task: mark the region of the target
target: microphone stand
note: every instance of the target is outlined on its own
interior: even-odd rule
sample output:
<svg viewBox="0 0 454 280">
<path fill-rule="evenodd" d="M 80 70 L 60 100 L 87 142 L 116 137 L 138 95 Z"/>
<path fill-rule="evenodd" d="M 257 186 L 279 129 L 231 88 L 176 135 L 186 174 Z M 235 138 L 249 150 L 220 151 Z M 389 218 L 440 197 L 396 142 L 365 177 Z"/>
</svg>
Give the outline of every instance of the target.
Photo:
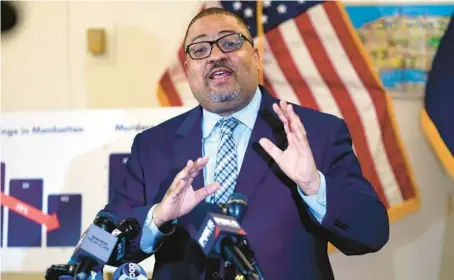
<svg viewBox="0 0 454 280">
<path fill-rule="evenodd" d="M 225 261 L 224 264 L 224 275 L 223 279 L 226 280 L 235 280 L 235 278 L 237 274 L 237 270 L 235 265 L 229 261 Z"/>
<path fill-rule="evenodd" d="M 241 239 L 238 243 L 241 249 L 245 252 L 246 252 L 246 256 L 250 262 L 253 270 L 257 275 L 259 280 L 264 280 L 263 272 L 258 264 L 257 260 L 255 257 L 255 255 L 247 239 Z"/>
<path fill-rule="evenodd" d="M 223 251 L 225 255 L 226 259 L 236 260 L 229 265 L 233 267 L 226 267 L 225 273 L 231 271 L 238 273 L 248 280 L 263 280 L 259 276 L 254 267 L 249 262 L 247 258 L 239 251 L 238 247 L 233 246 L 234 242 L 229 239 L 225 239 L 222 245 L 223 247 Z M 234 275 L 234 276 L 236 280 L 236 275 Z M 225 280 L 229 280 L 227 277 Z"/>
<path fill-rule="evenodd" d="M 75 271 L 74 275 L 74 279 L 77 280 L 85 280 L 89 278 L 91 273 L 91 270 L 97 265 L 96 261 L 90 258 L 81 258 L 85 261 L 80 262 Z"/>
<path fill-rule="evenodd" d="M 260 278 L 258 274 L 254 272 L 250 272 L 250 273 L 246 275 L 241 273 L 238 275 L 240 275 L 244 278 L 241 279 L 250 280 L 262 280 L 262 278 Z M 224 280 L 228 280 L 227 278 Z M 233 278 L 236 279 L 238 278 Z"/>
</svg>

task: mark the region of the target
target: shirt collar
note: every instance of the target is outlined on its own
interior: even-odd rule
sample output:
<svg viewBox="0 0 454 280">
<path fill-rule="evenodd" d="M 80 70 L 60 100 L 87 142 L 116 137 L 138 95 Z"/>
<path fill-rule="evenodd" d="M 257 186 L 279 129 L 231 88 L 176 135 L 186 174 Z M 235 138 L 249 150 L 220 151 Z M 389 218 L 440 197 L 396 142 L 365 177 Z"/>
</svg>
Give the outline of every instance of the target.
<svg viewBox="0 0 454 280">
<path fill-rule="evenodd" d="M 232 116 L 239 120 L 242 123 L 252 130 L 255 123 L 260 106 L 262 96 L 259 88 L 258 87 L 252 99 L 247 106 L 239 111 L 235 112 Z M 215 113 L 210 112 L 203 108 L 203 121 L 202 125 L 203 137 L 204 138 L 208 137 L 218 121 L 223 117 Z"/>
</svg>

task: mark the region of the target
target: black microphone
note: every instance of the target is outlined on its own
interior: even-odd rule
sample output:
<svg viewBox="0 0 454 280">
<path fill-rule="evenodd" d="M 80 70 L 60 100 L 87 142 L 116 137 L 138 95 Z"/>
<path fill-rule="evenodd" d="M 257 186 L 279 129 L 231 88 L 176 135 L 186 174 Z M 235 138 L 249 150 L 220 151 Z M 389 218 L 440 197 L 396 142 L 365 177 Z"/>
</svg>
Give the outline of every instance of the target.
<svg viewBox="0 0 454 280">
<path fill-rule="evenodd" d="M 248 201 L 246 196 L 240 193 L 233 193 L 228 199 L 226 203 L 223 205 L 222 209 L 224 213 L 235 218 L 239 223 L 241 223 L 245 215 L 248 208 Z M 245 235 L 238 237 L 238 243 L 240 247 L 241 251 L 246 252 L 245 254 L 252 266 L 258 274 L 261 280 L 265 279 L 264 278 L 263 273 L 259 265 L 255 256 L 255 253 L 252 248 L 248 240 Z"/>
<path fill-rule="evenodd" d="M 239 247 L 235 244 L 238 237 L 246 236 L 246 232 L 241 227 L 234 217 L 210 212 L 207 214 L 198 234 L 197 234 L 196 239 L 205 255 L 210 258 L 212 257 L 221 258 L 230 262 L 235 265 L 238 271 L 248 279 L 259 279 L 254 269 Z"/>
<path fill-rule="evenodd" d="M 63 264 L 60 264 L 56 265 L 52 265 L 46 270 L 45 279 L 48 280 L 57 280 L 62 276 L 73 276 L 74 272 L 76 268 L 76 265 Z"/>
<path fill-rule="evenodd" d="M 77 265 L 61 264 L 55 264 L 57 265 L 52 265 L 46 270 L 45 279 L 48 280 L 61 280 L 65 279 L 72 280 L 74 279 L 74 274 L 76 273 Z M 89 275 L 87 280 L 104 280 L 103 276 L 103 272 L 101 270 L 97 271 L 92 270 Z"/>
<path fill-rule="evenodd" d="M 95 272 L 94 269 L 97 263 L 90 258 L 88 256 L 87 252 L 81 247 L 84 243 L 87 236 L 91 236 L 90 230 L 90 226 L 82 235 L 70 259 L 67 264 L 60 264 L 52 265 L 46 270 L 45 279 L 48 280 L 57 280 L 63 276 L 69 276 L 73 277 L 78 271 L 82 270 L 86 270 L 87 275 L 91 274 L 90 272 Z M 93 225 L 97 226 L 101 230 L 105 231 L 109 233 L 116 227 L 114 222 L 115 218 L 111 214 L 104 212 L 100 212 L 93 222 Z"/>
<path fill-rule="evenodd" d="M 124 237 L 129 240 L 131 240 L 135 238 L 138 234 L 141 228 L 141 227 L 138 221 L 134 218 L 128 218 L 119 223 L 119 225 L 110 233 L 113 235 L 119 238 L 123 238 Z"/>
<path fill-rule="evenodd" d="M 106 264 L 113 266 L 118 266 L 128 261 L 124 259 L 126 251 L 127 242 L 136 238 L 140 231 L 141 227 L 138 221 L 134 218 L 128 218 L 119 223 L 119 225 L 110 233 L 114 236 L 118 238 L 118 242 L 113 253 L 111 255 L 109 259 Z"/>
<path fill-rule="evenodd" d="M 74 272 L 75 279 L 85 280 L 89 278 L 91 274 L 91 271 L 95 271 L 97 266 L 102 267 L 109 259 L 115 247 L 118 242 L 118 238 L 110 233 L 116 228 L 115 219 L 111 214 L 104 212 L 100 212 L 94 221 L 84 233 L 78 243 L 69 263 L 67 264 L 78 264 Z"/>
<path fill-rule="evenodd" d="M 83 233 L 69 262 L 65 265 L 52 265 L 46 272 L 46 280 L 59 279 L 54 277 L 67 276 L 73 276 L 77 279 L 94 279 L 103 274 L 98 272 L 108 260 L 124 258 L 126 241 L 137 236 L 140 226 L 138 222 L 134 219 L 126 219 L 116 226 L 114 216 L 105 212 L 100 212 L 94 220 L 93 224 Z"/>
</svg>

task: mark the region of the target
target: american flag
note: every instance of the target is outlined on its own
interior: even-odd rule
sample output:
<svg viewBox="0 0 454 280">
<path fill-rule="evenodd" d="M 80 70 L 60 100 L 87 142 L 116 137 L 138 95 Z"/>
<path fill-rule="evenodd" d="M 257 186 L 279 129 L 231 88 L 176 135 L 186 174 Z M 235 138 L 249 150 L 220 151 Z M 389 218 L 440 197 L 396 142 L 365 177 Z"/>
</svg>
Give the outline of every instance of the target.
<svg viewBox="0 0 454 280">
<path fill-rule="evenodd" d="M 419 208 L 419 195 L 398 133 L 393 114 L 391 100 L 373 69 L 342 4 L 336 1 L 323 2 L 307 1 L 263 1 L 261 4 L 262 12 L 260 20 L 263 25 L 263 61 L 264 65 L 263 84 L 275 97 L 341 117 L 346 121 L 352 135 L 354 148 L 362 167 L 364 174 L 374 186 L 380 198 L 387 207 L 391 221 L 405 216 Z M 191 106 L 197 104 L 187 82 L 183 66 L 185 56 L 182 45 L 174 62 L 163 75 L 160 81 L 158 97 L 162 106 Z M 257 1 L 207 1 L 201 7 L 221 6 L 243 17 L 249 27 L 254 40 L 258 43 L 257 24 Z"/>
</svg>

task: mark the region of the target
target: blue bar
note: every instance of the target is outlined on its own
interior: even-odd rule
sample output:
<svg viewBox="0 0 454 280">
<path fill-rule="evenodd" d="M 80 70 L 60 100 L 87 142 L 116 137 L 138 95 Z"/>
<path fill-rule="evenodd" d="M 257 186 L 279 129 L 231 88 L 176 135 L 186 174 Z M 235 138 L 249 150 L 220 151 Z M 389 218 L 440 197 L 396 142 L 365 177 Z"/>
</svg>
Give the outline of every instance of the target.
<svg viewBox="0 0 454 280">
<path fill-rule="evenodd" d="M 61 195 L 48 195 L 48 215 L 57 214 L 59 224 L 59 228 L 55 230 L 47 232 L 47 247 L 62 247 L 67 246 L 71 247 L 76 246 L 81 234 L 82 201 L 82 194 L 63 194 Z"/>
<path fill-rule="evenodd" d="M 3 227 L 4 221 L 3 210 L 3 206 L 0 206 L 0 243 L 0 247 L 3 247 Z M 5 187 L 5 163 L 3 162 L 1 162 L 1 168 L 0 166 L 1 172 L 1 179 L 0 177 L 1 185 L 1 192 L 4 193 Z"/>
<path fill-rule="evenodd" d="M 113 196 L 115 188 L 119 185 L 117 184 L 122 184 L 125 177 L 127 171 L 126 166 L 127 160 L 130 154 L 123 153 L 121 154 L 110 154 L 109 161 L 109 173 L 108 192 L 108 196 L 109 202 L 112 201 Z"/>
<path fill-rule="evenodd" d="M 7 245 L 10 247 L 41 247 L 42 243 L 41 242 L 42 235 L 41 233 L 42 225 L 36 223 L 15 212 L 10 210 L 9 212 L 8 225 L 8 240 Z M 12 179 L 10 182 L 10 195 L 24 202 L 41 210 L 42 212 L 43 196 L 43 179 Z"/>
</svg>

